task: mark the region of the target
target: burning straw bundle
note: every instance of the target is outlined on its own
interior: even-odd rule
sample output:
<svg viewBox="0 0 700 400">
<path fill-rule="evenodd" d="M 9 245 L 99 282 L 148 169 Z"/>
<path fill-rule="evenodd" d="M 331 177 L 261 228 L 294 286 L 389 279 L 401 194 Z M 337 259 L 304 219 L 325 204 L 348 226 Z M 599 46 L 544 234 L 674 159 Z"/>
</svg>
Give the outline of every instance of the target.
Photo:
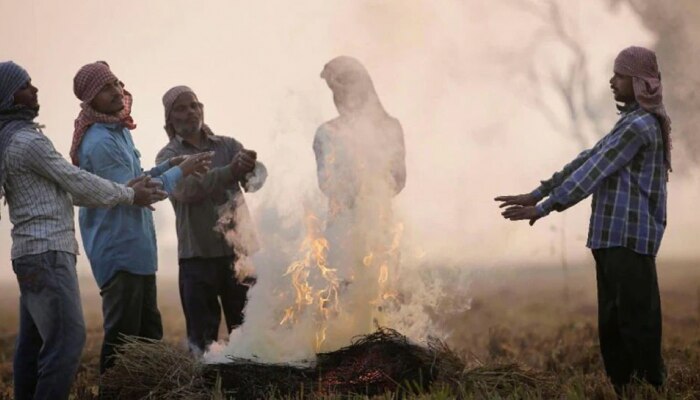
<svg viewBox="0 0 700 400">
<path fill-rule="evenodd" d="M 374 333 L 360 337 L 349 346 L 332 352 L 318 354 L 314 367 L 301 367 L 284 364 L 275 365 L 255 363 L 245 359 L 232 359 L 232 363 L 208 365 L 206 373 L 209 382 L 220 378 L 222 389 L 240 398 L 256 398 L 271 394 L 287 395 L 308 394 L 362 394 L 371 395 L 389 392 L 412 392 L 426 389 L 437 379 L 450 378 L 462 372 L 465 366 L 459 358 L 447 352 L 447 348 L 434 345 L 422 347 L 408 341 L 406 337 L 391 329 L 381 328 Z"/>
<path fill-rule="evenodd" d="M 406 337 L 391 329 L 381 328 L 374 333 L 357 338 L 351 345 L 333 352 L 318 354 L 315 365 L 306 367 L 286 364 L 264 364 L 245 359 L 231 359 L 230 363 L 205 365 L 194 360 L 184 352 L 164 343 L 131 339 L 122 348 L 115 365 L 102 380 L 105 386 L 120 389 L 120 399 L 157 398 L 180 399 L 208 399 L 216 392 L 242 399 L 266 398 L 272 396 L 316 396 L 354 394 L 373 395 L 392 392 L 400 396 L 427 391 L 435 385 L 445 387 L 459 397 L 468 392 L 493 391 L 507 393 L 518 387 L 536 387 L 549 389 L 550 385 L 547 378 L 512 365 L 500 366 L 492 369 L 484 367 L 466 371 L 464 362 L 440 341 L 431 341 L 426 348 L 410 342 Z"/>
</svg>

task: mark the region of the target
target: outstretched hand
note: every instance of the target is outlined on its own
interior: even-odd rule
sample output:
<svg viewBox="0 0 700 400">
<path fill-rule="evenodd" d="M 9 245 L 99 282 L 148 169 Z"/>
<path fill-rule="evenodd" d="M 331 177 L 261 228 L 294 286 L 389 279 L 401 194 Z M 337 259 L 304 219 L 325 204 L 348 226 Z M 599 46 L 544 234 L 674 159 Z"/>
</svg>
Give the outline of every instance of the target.
<svg viewBox="0 0 700 400">
<path fill-rule="evenodd" d="M 523 220 L 528 220 L 531 227 L 541 216 L 537 210 L 535 206 L 527 206 L 515 205 L 508 207 L 505 211 L 501 212 L 503 217 L 512 221 Z"/>
<path fill-rule="evenodd" d="M 498 202 L 502 202 L 499 206 L 499 208 L 510 206 L 525 206 L 523 207 L 531 206 L 535 206 L 539 200 L 531 194 L 521 194 L 519 195 L 513 195 L 497 196 L 494 200 Z"/>
<path fill-rule="evenodd" d="M 167 198 L 167 192 L 163 191 L 160 184 L 154 181 L 153 182 L 149 176 L 143 175 L 130 180 L 126 185 L 134 190 L 134 195 L 133 204 L 136 205 L 149 208 L 150 210 L 154 210 L 151 204 L 164 199 Z"/>
<path fill-rule="evenodd" d="M 208 172 L 213 158 L 214 152 L 204 152 L 195 154 L 189 155 L 179 164 L 184 176 L 194 175 L 197 176 L 202 176 Z"/>
<path fill-rule="evenodd" d="M 180 155 L 178 156 L 174 156 L 169 159 L 169 162 L 171 166 L 175 166 L 179 165 L 184 161 L 186 160 L 188 156 L 186 155 Z"/>
<path fill-rule="evenodd" d="M 249 173 L 253 171 L 255 167 L 257 156 L 256 152 L 252 150 L 245 149 L 243 148 L 236 154 L 230 164 L 229 164 L 232 172 L 237 179 L 243 179 L 247 173 Z"/>
</svg>

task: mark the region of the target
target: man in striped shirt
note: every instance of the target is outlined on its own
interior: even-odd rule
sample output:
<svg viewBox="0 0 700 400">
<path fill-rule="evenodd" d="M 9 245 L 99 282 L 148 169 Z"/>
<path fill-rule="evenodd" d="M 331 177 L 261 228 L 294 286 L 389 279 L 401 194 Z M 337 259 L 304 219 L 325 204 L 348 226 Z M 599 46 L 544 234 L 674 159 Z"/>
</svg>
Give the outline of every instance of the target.
<svg viewBox="0 0 700 400">
<path fill-rule="evenodd" d="M 148 205 L 165 197 L 163 192 L 146 179 L 134 180 L 126 186 L 108 181 L 81 170 L 67 162 L 55 149 L 51 141 L 45 136 L 34 122 L 39 110 L 37 91 L 26 71 L 13 62 L 2 62 L 0 66 L 0 186 L 6 199 L 12 224 L 12 263 L 20 288 L 20 324 L 13 364 L 15 399 L 67 399 L 79 362 L 85 339 L 85 330 L 75 265 L 78 246 L 75 238 L 73 204 L 92 207 L 110 207 L 120 204 Z"/>
<path fill-rule="evenodd" d="M 531 225 L 552 211 L 562 211 L 593 194 L 592 209 L 587 245 L 593 252 L 597 269 L 600 344 L 606 372 L 619 392 L 635 377 L 656 386 L 663 385 L 665 373 L 661 352 L 661 312 L 655 260 L 666 226 L 666 184 L 670 167 L 670 119 L 663 108 L 660 76 L 655 54 L 651 51 L 640 47 L 631 47 L 622 51 L 616 59 L 613 76 L 610 81 L 615 100 L 620 103 L 621 117 L 611 131 L 591 149 L 584 152 L 529 194 L 497 197 L 507 209 L 501 214 L 509 220 L 529 220 Z"/>
</svg>

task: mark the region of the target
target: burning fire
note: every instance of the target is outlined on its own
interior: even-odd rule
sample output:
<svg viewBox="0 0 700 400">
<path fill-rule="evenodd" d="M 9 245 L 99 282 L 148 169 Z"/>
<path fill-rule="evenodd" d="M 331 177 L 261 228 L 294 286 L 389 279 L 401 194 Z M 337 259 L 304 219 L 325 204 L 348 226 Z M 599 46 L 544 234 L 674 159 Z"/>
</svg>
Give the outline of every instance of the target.
<svg viewBox="0 0 700 400">
<path fill-rule="evenodd" d="M 375 324 L 381 322 L 377 309 L 381 311 L 386 303 L 397 299 L 397 293 L 392 282 L 396 282 L 396 276 L 390 281 L 390 270 L 398 264 L 399 250 L 403 228 L 403 224 L 397 224 L 391 231 L 391 239 L 388 245 L 376 245 L 358 260 L 358 265 L 351 265 L 353 273 L 347 280 L 338 278 L 338 269 L 329 265 L 328 255 L 330 248 L 329 240 L 324 236 L 322 222 L 315 214 L 307 210 L 305 220 L 306 236 L 300 247 L 301 258 L 288 266 L 284 276 L 289 276 L 294 293 L 294 303 L 285 309 L 279 325 L 294 325 L 306 313 L 312 313 L 315 329 L 315 348 L 318 353 L 327 338 L 329 324 L 334 323 L 343 323 L 343 319 L 353 318 L 353 309 L 344 310 L 339 299 L 349 294 L 345 291 L 353 282 L 355 274 L 365 277 L 377 276 L 374 285 L 364 285 L 364 281 L 356 283 L 372 293 L 370 297 L 355 295 L 355 302 L 351 299 L 342 302 L 348 307 L 358 307 L 357 297 L 361 297 L 359 307 L 370 310 Z M 358 331 L 349 333 L 349 337 L 370 332 Z M 354 271 L 355 266 L 361 269 Z"/>
<path fill-rule="evenodd" d="M 326 335 L 327 323 L 330 317 L 339 312 L 339 306 L 338 295 L 340 282 L 336 274 L 336 270 L 328 265 L 327 258 L 329 246 L 328 240 L 323 236 L 320 221 L 313 213 L 308 211 L 305 219 L 307 236 L 302 243 L 300 251 L 306 255 L 300 260 L 294 262 L 287 268 L 285 275 L 291 277 L 291 281 L 295 291 L 295 304 L 286 309 L 280 325 L 287 323 L 294 323 L 301 313 L 308 308 L 315 310 L 318 327 L 315 346 L 318 351 L 325 340 Z M 309 277 L 315 272 L 322 279 L 317 290 L 309 281 Z"/>
<path fill-rule="evenodd" d="M 399 254 L 403 225 L 394 223 L 391 210 L 392 187 L 393 177 L 379 171 L 391 171 L 390 160 L 366 151 L 366 143 L 355 136 L 335 132 L 335 139 L 324 142 L 318 186 L 328 196 L 327 224 L 308 208 L 304 216 L 306 235 L 301 245 L 299 258 L 288 266 L 284 275 L 289 277 L 292 289 L 279 320 L 280 325 L 301 326 L 314 331 L 316 352 L 322 349 L 335 350 L 336 346 L 348 345 L 353 336 L 371 333 L 376 325 L 383 325 L 388 304 L 396 301 L 399 297 L 396 288 Z"/>
</svg>

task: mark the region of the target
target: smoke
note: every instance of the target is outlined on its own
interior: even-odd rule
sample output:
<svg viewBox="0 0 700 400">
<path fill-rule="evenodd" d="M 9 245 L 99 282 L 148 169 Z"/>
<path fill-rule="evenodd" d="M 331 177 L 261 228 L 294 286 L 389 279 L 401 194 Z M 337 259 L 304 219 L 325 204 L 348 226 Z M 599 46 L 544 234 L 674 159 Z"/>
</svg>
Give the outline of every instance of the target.
<svg viewBox="0 0 700 400">
<path fill-rule="evenodd" d="M 423 308 L 434 306 L 441 295 L 434 290 L 441 286 L 407 268 L 401 268 L 403 230 L 402 217 L 393 211 L 393 199 L 405 187 L 406 177 L 404 135 L 400 123 L 384 111 L 367 70 L 356 60 L 348 57 L 339 57 L 327 64 L 322 74 L 333 94 L 333 99 L 340 115 L 318 127 L 313 143 L 318 191 L 310 191 L 304 200 L 303 215 L 288 214 L 284 223 L 274 207 L 262 211 L 270 220 L 262 222 L 263 251 L 251 257 L 259 266 L 257 284 L 250 290 L 245 323 L 231 334 L 228 345 L 214 345 L 206 357 L 210 361 L 222 361 L 227 356 L 255 359 L 266 362 L 297 362 L 314 359 L 316 352 L 334 350 L 350 344 L 354 337 L 372 332 L 379 326 L 399 327 L 417 339 L 424 339 L 430 330 Z M 235 267 L 240 277 L 250 273 L 251 248 L 258 249 L 255 230 L 242 197 L 231 199 L 220 211 L 219 229 L 241 256 Z M 293 228 L 288 231 L 280 228 L 286 225 Z"/>
<path fill-rule="evenodd" d="M 388 279 L 399 278 L 390 285 L 397 301 L 364 309 L 350 321 L 342 311 L 333 316 L 341 329 L 327 323 L 325 349 L 346 344 L 352 335 L 366 332 L 376 320 L 419 339 L 431 335 L 445 337 L 450 334 L 432 322 L 430 310 L 450 305 L 453 309 L 468 308 L 469 267 L 521 266 L 579 262 L 590 258 L 584 243 L 589 210 L 584 203 L 566 213 L 567 228 L 561 215 L 554 215 L 531 228 L 524 224 L 509 224 L 500 219 L 492 199 L 495 195 L 529 191 L 582 150 L 568 132 L 554 131 L 512 72 L 524 63 L 512 54 L 531 57 L 555 71 L 566 70 L 568 55 L 551 38 L 538 52 L 528 55 L 519 39 L 538 40 L 531 27 L 543 22 L 505 5 L 481 6 L 468 13 L 466 2 L 427 11 L 413 2 L 399 10 L 391 5 L 360 5 L 337 18 L 337 31 L 353 32 L 352 38 L 341 40 L 335 47 L 364 60 L 389 112 L 401 121 L 406 141 L 407 187 L 391 201 L 392 223 L 376 231 L 391 237 L 398 222 L 403 226 L 397 273 L 390 270 Z M 377 293 L 378 275 L 364 274 L 361 285 L 343 283 L 368 254 L 366 247 L 352 251 L 338 247 L 343 243 L 360 243 L 354 231 L 374 235 L 372 217 L 337 215 L 338 223 L 328 231 L 329 211 L 334 209 L 318 186 L 318 171 L 312 145 L 317 126 L 334 114 L 331 91 L 309 80 L 306 86 L 285 92 L 281 107 L 274 116 L 269 140 L 260 152 L 275 179 L 268 182 L 258 198 L 249 196 L 263 249 L 252 257 L 258 273 L 258 284 L 250 290 L 245 325 L 233 332 L 225 351 L 221 344 L 209 356 L 211 360 L 228 355 L 271 361 L 290 361 L 314 358 L 320 325 L 319 312 L 308 306 L 294 324 L 281 324 L 287 308 L 294 304 L 295 292 L 287 267 L 306 258 L 307 215 L 315 216 L 315 229 L 328 240 L 328 264 L 342 283 L 336 287 L 342 308 L 353 310 L 359 297 L 368 305 Z M 581 8 L 564 6 L 564 11 L 581 26 L 596 20 L 595 40 L 588 38 L 581 43 L 588 56 L 593 100 L 601 106 L 601 126 L 611 126 L 616 117 L 612 100 L 606 90 L 614 56 L 629 43 L 646 44 L 652 39 L 628 13 L 610 15 L 603 4 Z M 386 152 L 372 153 L 370 144 L 375 137 L 357 135 L 344 148 L 354 155 L 363 154 L 386 162 Z M 555 92 L 547 91 L 542 95 L 556 115 L 568 117 Z M 307 281 L 316 291 L 328 288 L 325 280 L 310 272 Z M 464 292 L 464 303 L 448 302 L 445 293 Z M 677 247 L 668 235 L 665 248 L 687 254 L 687 246 Z M 341 169 L 337 175 L 346 175 L 344 188 L 353 187 L 353 174 Z M 303 72 L 316 78 L 325 60 Z M 342 154 L 332 154 L 338 165 L 345 165 Z M 475 43 L 473 37 L 489 37 L 485 45 Z M 592 140 L 606 133 L 588 132 Z M 505 20 L 518 21 L 501 30 Z M 369 206 L 380 195 L 360 203 Z M 445 273 L 444 268 L 455 265 L 460 267 Z M 462 23 L 466 15 L 474 17 L 466 24 Z M 621 20 L 627 28 L 617 32 Z M 340 238 L 337 231 L 351 238 Z"/>
<path fill-rule="evenodd" d="M 335 113 L 328 89 L 318 76 L 325 62 L 342 53 L 359 57 L 370 71 L 386 108 L 402 123 L 406 139 L 408 184 L 393 204 L 404 216 L 404 242 L 410 238 L 436 264 L 457 264 L 482 267 L 515 266 L 528 263 L 556 265 L 565 252 L 571 263 L 591 261 L 584 246 L 588 212 L 584 204 L 567 212 L 567 244 L 552 246 L 552 228 L 559 227 L 561 216 L 553 215 L 532 227 L 501 222 L 491 203 L 494 195 L 528 191 L 582 150 L 569 133 L 554 129 L 532 100 L 534 87 L 517 82 L 534 58 L 543 78 L 566 75 L 570 54 L 545 25 L 550 21 L 516 7 L 514 3 L 546 4 L 522 0 L 486 3 L 474 0 L 447 0 L 436 5 L 417 0 L 332 2 L 310 1 L 290 7 L 282 0 L 253 6 L 215 0 L 208 8 L 182 1 L 120 2 L 127 19 L 112 19 L 104 4 L 69 0 L 58 5 L 50 2 L 2 2 L 10 12 L 31 17 L 6 22 L 0 29 L 8 38 L 14 32 L 27 32 L 27 42 L 2 42 L 3 52 L 27 68 L 39 90 L 45 132 L 64 155 L 70 146 L 70 131 L 78 109 L 71 88 L 72 78 L 79 65 L 98 59 L 107 60 L 131 88 L 135 98 L 134 117 L 140 127 L 132 133 L 147 167 L 164 144 L 161 95 L 176 83 L 192 86 L 206 105 L 207 122 L 218 134 L 231 135 L 256 151 L 269 168 L 271 178 L 262 191 L 247 198 L 254 218 L 266 220 L 272 207 L 284 224 L 300 223 L 305 196 L 318 196 L 311 142 L 316 128 Z M 690 100 L 698 82 L 687 80 L 698 63 L 686 41 L 678 41 L 665 26 L 646 28 L 626 2 L 611 11 L 606 0 L 578 4 L 559 0 L 568 27 L 574 28 L 588 59 L 591 94 L 605 129 L 617 118 L 606 84 L 616 52 L 631 44 L 653 46 L 658 36 L 669 35 L 658 47 L 669 111 L 674 119 L 676 172 L 670 184 L 697 186 L 691 178 L 681 178 L 683 142 L 693 140 L 693 108 Z M 155 206 L 160 264 L 159 276 L 176 276 L 176 242 L 173 211 L 166 203 Z M 684 246 L 678 226 L 689 231 L 696 222 L 679 205 L 669 204 L 669 227 L 661 256 L 696 257 L 698 246 Z M 697 28 L 693 13 L 683 12 L 693 0 L 649 2 L 651 15 L 658 9 L 672 9 L 684 16 L 683 37 L 690 37 Z M 567 122 L 567 112 L 554 88 L 547 89 L 542 99 L 559 119 Z M 0 229 L 7 240 L 12 223 L 3 217 Z M 606 133 L 585 129 L 589 143 Z M 85 256 L 79 257 L 79 271 L 90 274 Z M 0 241 L 0 254 L 9 255 L 10 240 Z M 183 58 L 183 49 L 197 49 L 196 54 Z M 60 64 L 54 61 L 66 54 L 75 55 Z M 685 98 L 671 103 L 677 91 Z M 97 33 L 89 28 L 96 25 L 106 27 Z M 0 277 L 13 277 L 8 268 Z M 542 43 L 534 53 L 532 43 Z"/>
<path fill-rule="evenodd" d="M 418 0 L 333 2 L 312 0 L 289 7 L 285 1 L 239 5 L 219 0 L 204 8 L 182 1 L 125 2 L 119 3 L 126 18 L 114 19 L 102 3 L 3 2 L 3 6 L 29 18 L 7 20 L 0 29 L 9 38 L 13 32 L 27 32 L 28 42 L 6 41 L 0 44 L 6 54 L 27 67 L 39 89 L 46 132 L 64 154 L 69 147 L 71 126 L 78 109 L 69 84 L 79 64 L 97 59 L 107 59 L 128 83 L 136 99 L 134 140 L 148 163 L 165 143 L 160 97 L 167 88 L 183 83 L 195 88 L 207 108 L 207 121 L 220 134 L 233 136 L 258 153 L 271 176 L 259 192 L 245 194 L 261 250 L 242 258 L 237 270 L 257 274 L 258 282 L 250 291 L 245 324 L 232 333 L 227 354 L 298 361 L 314 353 L 317 321 L 310 316 L 291 326 L 279 324 L 294 299 L 288 267 L 295 261 L 304 261 L 307 214 L 315 215 L 319 231 L 326 235 L 329 199 L 319 190 L 313 139 L 318 126 L 337 115 L 332 95 L 319 75 L 327 61 L 340 54 L 351 54 L 364 62 L 388 111 L 401 122 L 405 137 L 407 186 L 391 200 L 392 222 L 376 231 L 393 239 L 398 223 L 402 224 L 398 273 L 389 273 L 401 312 L 380 314 L 376 318 L 417 338 L 430 334 L 445 335 L 430 324 L 430 308 L 445 307 L 444 293 L 468 287 L 469 268 L 557 264 L 568 255 L 570 264 L 591 259 L 584 245 L 589 211 L 584 203 L 567 212 L 567 240 L 559 240 L 560 215 L 553 215 L 533 226 L 506 223 L 500 218 L 492 200 L 495 195 L 529 191 L 582 150 L 569 133 L 555 130 L 532 101 L 532 86 L 519 84 L 523 70 L 535 58 L 541 77 L 557 76 L 567 70 L 569 54 L 543 26 L 548 21 L 512 6 L 516 2 L 443 1 L 439 5 Z M 611 126 L 617 116 L 606 87 L 615 54 L 630 44 L 653 46 L 655 37 L 626 5 L 611 13 L 605 1 L 578 3 L 560 1 L 568 27 L 579 26 L 582 49 L 588 56 L 589 80 L 604 126 Z M 700 247 L 687 245 L 698 223 L 691 211 L 697 196 L 697 172 L 684 179 L 673 175 L 670 184 L 669 227 L 660 256 L 695 257 Z M 172 208 L 161 203 L 156 214 L 161 269 L 158 276 L 177 273 L 176 241 Z M 671 83 L 679 67 L 692 71 L 697 62 L 688 63 L 683 43 L 673 46 L 675 57 L 659 52 L 665 81 Z M 338 279 L 346 279 L 358 264 L 334 262 L 338 239 L 328 232 L 330 267 L 338 269 Z M 367 293 L 339 285 L 340 300 L 367 294 L 370 301 L 377 292 L 378 275 L 362 275 L 372 281 Z M 568 121 L 567 112 L 552 87 L 541 98 L 561 120 Z M 691 107 L 680 115 L 669 105 L 676 127 L 689 126 Z M 372 233 L 371 218 L 357 218 L 354 228 Z M 370 144 L 357 141 L 357 154 L 372 153 Z M 683 80 L 684 95 L 690 96 L 697 83 Z M 1 219 L 0 228 L 9 238 L 9 218 Z M 235 221 L 233 203 L 221 215 Z M 0 242 L 1 254 L 9 255 L 9 239 Z M 585 130 L 590 141 L 606 133 Z M 690 13 L 686 29 L 698 30 Z M 86 258 L 81 257 L 80 270 L 88 271 Z M 369 154 L 384 162 L 387 154 Z M 534 53 L 530 43 L 544 43 Z M 366 248 L 354 255 L 364 260 Z M 659 7 L 676 3 L 664 0 Z M 453 307 L 468 307 L 468 301 Z"/>
</svg>

